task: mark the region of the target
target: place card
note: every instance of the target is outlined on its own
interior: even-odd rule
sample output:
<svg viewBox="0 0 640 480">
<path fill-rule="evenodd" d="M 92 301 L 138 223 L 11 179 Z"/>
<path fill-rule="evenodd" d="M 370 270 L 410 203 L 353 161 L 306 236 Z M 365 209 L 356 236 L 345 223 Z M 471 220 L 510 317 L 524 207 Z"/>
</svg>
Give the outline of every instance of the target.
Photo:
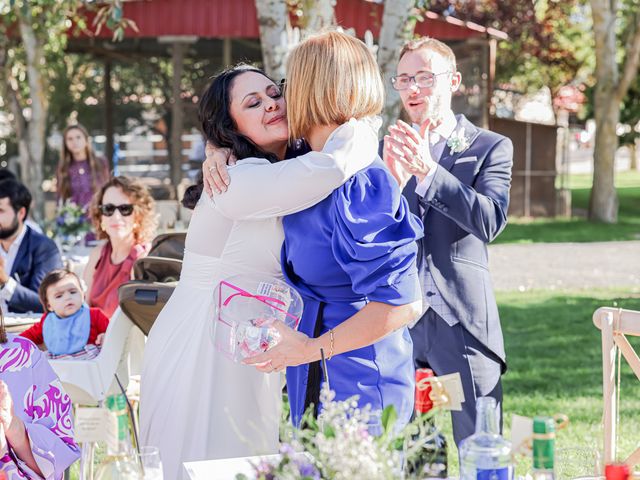
<svg viewBox="0 0 640 480">
<path fill-rule="evenodd" d="M 425 381 L 431 382 L 432 386 L 431 396 L 435 406 L 445 409 L 457 411 L 462 411 L 462 404 L 465 400 L 460 374 L 456 371 L 455 373 L 436 377 L 425 378 Z M 443 404 L 438 401 L 437 397 L 439 388 L 443 389 L 448 401 Z"/>
<path fill-rule="evenodd" d="M 511 424 L 511 439 L 513 451 L 527 455 L 531 455 L 533 433 L 533 419 L 531 418 L 515 414 L 513 414 Z"/>
<path fill-rule="evenodd" d="M 75 430 L 75 440 L 80 443 L 89 442 L 102 442 L 106 443 L 109 449 L 114 451 L 118 449 L 118 426 L 117 415 L 106 408 L 77 407 L 75 414 L 74 424 Z"/>
</svg>

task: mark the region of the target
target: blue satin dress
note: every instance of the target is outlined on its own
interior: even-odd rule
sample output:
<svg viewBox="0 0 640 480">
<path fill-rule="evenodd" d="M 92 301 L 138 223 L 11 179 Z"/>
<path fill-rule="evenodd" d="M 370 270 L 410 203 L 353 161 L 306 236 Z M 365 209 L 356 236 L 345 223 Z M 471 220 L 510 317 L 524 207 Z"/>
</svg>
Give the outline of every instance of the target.
<svg viewBox="0 0 640 480">
<path fill-rule="evenodd" d="M 422 222 L 411 213 L 393 178 L 379 159 L 369 167 L 360 171 L 323 201 L 308 209 L 285 217 L 283 221 L 285 237 L 282 253 L 283 271 L 287 280 L 304 298 L 304 312 L 298 329 L 311 337 L 316 337 L 339 325 L 372 301 L 395 305 L 409 304 L 421 298 L 416 267 L 417 241 L 423 234 Z M 358 394 L 360 407 L 370 403 L 375 412 L 393 404 L 398 414 L 398 427 L 406 424 L 411 417 L 414 401 L 414 370 L 412 356 L 412 343 L 408 330 L 405 326 L 372 345 L 334 356 L 327 364 L 330 387 L 336 392 L 336 400 L 344 400 Z M 293 424 L 298 426 L 312 391 L 319 392 L 320 378 L 326 378 L 316 363 L 309 378 L 309 365 L 287 368 L 287 386 Z M 369 427 L 373 434 L 380 431 L 379 415 Z"/>
</svg>

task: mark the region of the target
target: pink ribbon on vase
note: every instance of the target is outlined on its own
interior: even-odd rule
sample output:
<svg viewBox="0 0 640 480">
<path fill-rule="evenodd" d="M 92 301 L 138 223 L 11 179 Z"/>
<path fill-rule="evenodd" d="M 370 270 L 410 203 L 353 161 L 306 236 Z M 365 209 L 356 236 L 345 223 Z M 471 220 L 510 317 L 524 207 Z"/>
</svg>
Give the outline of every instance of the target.
<svg viewBox="0 0 640 480">
<path fill-rule="evenodd" d="M 237 292 L 227 297 L 223 303 L 222 298 L 222 288 L 219 289 L 218 307 L 219 306 L 218 320 L 227 325 L 232 326 L 221 318 L 221 307 L 229 304 L 232 298 L 239 296 L 255 299 L 284 314 L 294 320 L 294 324 L 293 328 L 297 329 L 300 319 L 294 315 L 290 314 L 290 313 L 277 305 L 284 306 L 285 302 L 276 298 L 263 295 L 255 295 L 237 286 L 223 280 L 220 283 L 221 288 L 224 285 L 229 287 Z"/>
</svg>

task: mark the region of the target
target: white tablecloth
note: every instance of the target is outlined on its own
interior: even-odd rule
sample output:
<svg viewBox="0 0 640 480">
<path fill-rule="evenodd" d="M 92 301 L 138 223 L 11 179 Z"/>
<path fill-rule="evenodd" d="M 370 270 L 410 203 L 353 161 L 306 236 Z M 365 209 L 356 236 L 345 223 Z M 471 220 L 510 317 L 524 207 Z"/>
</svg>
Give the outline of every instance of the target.
<svg viewBox="0 0 640 480">
<path fill-rule="evenodd" d="M 245 474 L 249 478 L 254 478 L 254 469 L 251 465 L 258 463 L 263 459 L 277 461 L 280 455 L 270 455 L 262 457 L 243 457 L 195 462 L 186 462 L 183 464 L 191 480 L 235 480 L 237 474 Z"/>
<path fill-rule="evenodd" d="M 5 326 L 9 332 L 15 333 L 19 333 L 25 330 L 35 323 L 39 321 L 42 315 L 37 313 L 30 313 L 24 314 L 10 313 L 4 316 L 4 320 Z"/>
<path fill-rule="evenodd" d="M 70 251 L 63 253 L 63 265 L 81 278 L 82 278 L 83 272 L 89 258 L 89 255 L 93 247 L 79 246 L 75 246 Z"/>
<path fill-rule="evenodd" d="M 252 465 L 256 465 L 264 460 L 275 463 L 280 459 L 281 455 L 274 455 L 243 457 L 204 461 L 194 462 L 185 462 L 183 465 L 189 476 L 190 480 L 235 480 L 237 474 L 241 473 L 245 475 L 250 479 L 255 478 L 255 471 Z M 306 453 L 296 454 L 297 455 L 307 455 Z"/>
</svg>

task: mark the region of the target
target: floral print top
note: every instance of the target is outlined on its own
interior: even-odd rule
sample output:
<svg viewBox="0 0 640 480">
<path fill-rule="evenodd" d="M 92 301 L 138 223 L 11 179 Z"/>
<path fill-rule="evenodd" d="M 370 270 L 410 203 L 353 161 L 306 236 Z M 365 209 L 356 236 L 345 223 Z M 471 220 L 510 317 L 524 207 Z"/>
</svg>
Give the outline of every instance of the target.
<svg viewBox="0 0 640 480">
<path fill-rule="evenodd" d="M 80 451 L 73 438 L 72 405 L 69 396 L 65 393 L 59 380 L 41 351 L 28 339 L 8 333 L 8 342 L 0 345 L 0 379 L 6 383 L 11 394 L 14 406 L 14 413 L 24 421 L 34 457 L 44 477 L 40 477 L 15 455 L 10 446 L 0 451 L 0 470 L 6 474 L 9 480 L 18 479 L 62 479 L 65 469 L 79 459 Z"/>
</svg>

